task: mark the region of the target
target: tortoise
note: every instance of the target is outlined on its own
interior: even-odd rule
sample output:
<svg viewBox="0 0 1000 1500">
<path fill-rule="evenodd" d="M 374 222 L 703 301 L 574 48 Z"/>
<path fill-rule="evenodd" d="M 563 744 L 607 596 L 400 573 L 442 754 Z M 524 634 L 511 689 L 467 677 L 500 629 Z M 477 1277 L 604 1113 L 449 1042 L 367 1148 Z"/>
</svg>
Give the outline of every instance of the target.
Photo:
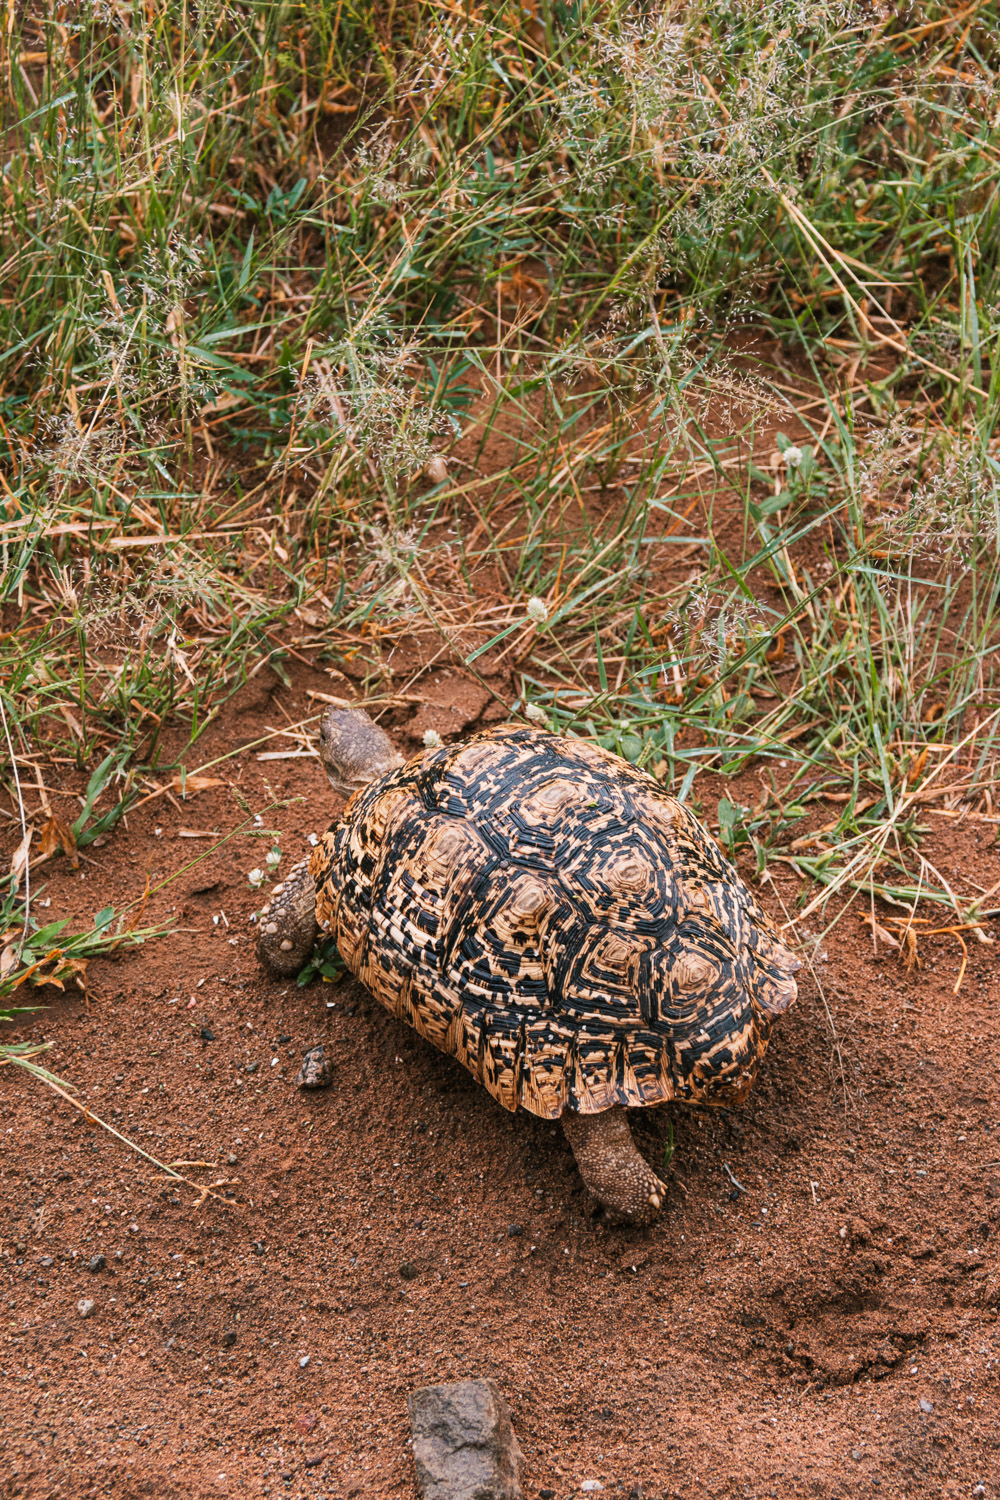
<svg viewBox="0 0 1000 1500">
<path fill-rule="evenodd" d="M 625 1109 L 670 1101 L 730 1105 L 744 1100 L 765 1054 L 772 1022 L 797 996 L 793 974 L 800 966 L 745 883 L 692 813 L 646 773 L 591 741 L 510 725 L 488 729 L 459 744 L 425 750 L 405 762 L 385 733 L 362 710 L 333 708 L 323 716 L 319 754 L 334 790 L 349 799 L 341 816 L 275 890 L 259 921 L 258 954 L 278 974 L 298 972 L 322 932 L 332 934 L 346 966 L 385 1007 L 467 1068 L 503 1107 L 561 1121 L 587 1188 L 614 1217 L 646 1222 L 662 1206 L 666 1187 L 634 1146 Z"/>
</svg>

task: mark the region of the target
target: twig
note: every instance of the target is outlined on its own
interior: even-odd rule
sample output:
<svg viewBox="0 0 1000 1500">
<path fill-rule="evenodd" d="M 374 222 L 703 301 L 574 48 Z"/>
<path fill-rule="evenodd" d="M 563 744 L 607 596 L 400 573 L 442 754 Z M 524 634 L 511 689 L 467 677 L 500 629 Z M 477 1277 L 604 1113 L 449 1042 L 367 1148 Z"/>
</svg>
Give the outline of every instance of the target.
<svg viewBox="0 0 1000 1500">
<path fill-rule="evenodd" d="M 183 1182 L 200 1194 L 196 1207 L 200 1206 L 209 1195 L 227 1204 L 232 1201 L 215 1193 L 211 1188 L 225 1185 L 225 1180 L 209 1186 L 195 1182 L 153 1156 L 143 1148 L 120 1132 L 72 1096 L 64 1085 L 45 1069 L 30 1061 L 30 1057 L 37 1054 L 8 1054 L 0 1059 L 0 1065 L 15 1065 L 22 1068 L 44 1083 L 56 1094 L 80 1112 L 89 1124 L 98 1125 L 127 1147 L 141 1156 L 172 1179 Z"/>
</svg>

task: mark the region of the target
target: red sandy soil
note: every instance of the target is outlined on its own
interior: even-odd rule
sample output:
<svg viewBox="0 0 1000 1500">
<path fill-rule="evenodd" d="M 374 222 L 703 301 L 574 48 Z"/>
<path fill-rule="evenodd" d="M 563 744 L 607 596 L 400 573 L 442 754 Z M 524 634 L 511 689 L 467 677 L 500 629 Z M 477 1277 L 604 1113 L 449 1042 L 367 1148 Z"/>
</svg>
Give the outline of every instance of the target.
<svg viewBox="0 0 1000 1500">
<path fill-rule="evenodd" d="M 958 945 L 946 935 L 923 947 L 924 969 L 907 974 L 849 912 L 802 975 L 799 1003 L 781 1020 L 750 1104 L 736 1115 L 678 1109 L 636 1113 L 637 1140 L 659 1164 L 672 1122 L 675 1146 L 666 1211 L 651 1230 L 616 1229 L 595 1216 L 558 1125 L 504 1113 L 469 1076 L 349 985 L 274 983 L 256 965 L 249 915 L 261 901 L 245 879 L 271 842 L 243 834 L 220 847 L 178 836 L 180 828 L 226 833 L 245 818 L 225 785 L 175 807 L 163 797 L 137 811 L 74 873 L 62 858 L 47 868 L 45 919 L 69 915 L 81 929 L 105 903 L 121 904 L 207 847 L 210 855 L 150 899 L 145 921 L 171 917 L 177 931 L 91 965 L 89 997 L 43 992 L 48 1008 L 4 1030 L 4 1039 L 51 1039 L 46 1065 L 77 1086 L 86 1105 L 161 1160 L 211 1163 L 183 1169 L 200 1183 L 228 1182 L 204 1203 L 15 1068 L 0 1071 L 0 1263 L 4 1280 L 0 1496 L 6 1497 L 414 1497 L 405 1394 L 422 1383 L 490 1375 L 506 1393 L 526 1460 L 525 1496 L 567 1500 L 588 1477 L 616 1497 L 997 1497 L 1000 1493 L 1000 990 L 995 947 L 970 942 L 970 963 L 957 996 Z M 215 768 L 283 838 L 285 870 L 336 810 L 315 760 L 259 762 L 251 749 Z M 315 711 L 304 690 L 343 691 L 319 669 L 300 672 L 293 691 L 251 682 L 185 759 L 191 769 L 282 722 Z M 933 819 L 926 851 L 949 878 L 1000 879 L 995 825 Z M 392 731 L 405 749 L 428 727 L 459 734 L 482 717 L 486 694 L 445 668 L 422 683 L 429 703 Z M 303 1050 L 321 1040 L 336 1065 L 331 1089 L 307 1094 L 292 1086 Z M 800 882 L 780 863 L 761 899 L 793 909 Z M 56 766 L 46 784 L 78 791 L 82 778 Z M 266 781 L 276 796 L 305 798 L 270 814 Z"/>
</svg>

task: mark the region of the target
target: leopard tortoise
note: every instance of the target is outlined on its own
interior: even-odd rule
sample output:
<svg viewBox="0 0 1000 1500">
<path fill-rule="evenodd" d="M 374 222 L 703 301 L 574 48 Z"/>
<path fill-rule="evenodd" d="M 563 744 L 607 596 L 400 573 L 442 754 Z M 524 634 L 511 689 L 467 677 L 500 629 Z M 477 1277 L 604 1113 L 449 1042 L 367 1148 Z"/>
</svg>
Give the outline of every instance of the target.
<svg viewBox="0 0 1000 1500">
<path fill-rule="evenodd" d="M 781 942 L 757 900 L 693 815 L 648 775 L 593 743 L 522 726 L 492 728 L 461 744 L 425 750 L 404 763 L 381 728 L 359 709 L 330 709 L 320 729 L 320 756 L 335 791 L 349 798 L 341 817 L 275 890 L 259 921 L 258 955 L 274 972 L 295 973 L 311 954 L 320 931 L 331 934 L 347 967 L 387 1009 L 466 1067 L 503 1107 L 561 1121 L 588 1189 L 613 1215 L 644 1221 L 662 1206 L 665 1187 L 634 1146 L 625 1110 L 671 1100 L 729 1105 L 745 1098 L 766 1050 L 772 1021 L 795 1000 L 797 959 Z"/>
</svg>

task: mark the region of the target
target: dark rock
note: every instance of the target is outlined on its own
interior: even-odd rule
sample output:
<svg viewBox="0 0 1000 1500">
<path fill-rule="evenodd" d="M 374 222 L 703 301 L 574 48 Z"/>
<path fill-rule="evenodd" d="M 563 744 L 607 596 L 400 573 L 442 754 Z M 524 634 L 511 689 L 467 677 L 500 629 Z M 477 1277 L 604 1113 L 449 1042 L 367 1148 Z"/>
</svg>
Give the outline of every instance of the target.
<svg viewBox="0 0 1000 1500">
<path fill-rule="evenodd" d="M 278 1045 L 283 1045 L 288 1043 L 291 1041 L 291 1037 L 286 1034 L 278 1035 L 277 1042 Z"/>
<path fill-rule="evenodd" d="M 412 1262 L 404 1261 L 398 1266 L 399 1275 L 406 1280 L 415 1280 L 419 1274 L 417 1267 Z"/>
<path fill-rule="evenodd" d="M 253 1061 L 245 1066 L 245 1072 L 252 1075 L 258 1072 L 260 1065 L 259 1061 Z"/>
<path fill-rule="evenodd" d="M 326 1057 L 323 1045 L 318 1044 L 305 1052 L 300 1070 L 295 1079 L 296 1086 L 306 1089 L 315 1089 L 328 1087 L 332 1081 L 333 1071 L 331 1062 Z"/>
<path fill-rule="evenodd" d="M 223 1332 L 220 1338 L 221 1345 L 225 1347 L 233 1347 L 237 1341 L 237 1334 L 235 1330 L 230 1329 Z"/>
<path fill-rule="evenodd" d="M 106 1268 L 107 1262 L 106 1257 L 102 1254 L 96 1254 L 89 1259 L 87 1266 L 89 1272 L 98 1272 Z"/>
<path fill-rule="evenodd" d="M 201 1028 L 200 1035 L 201 1039 L 205 1041 L 214 1041 L 215 1037 L 214 1033 L 208 1025 Z"/>
<path fill-rule="evenodd" d="M 522 1500 L 521 1479 L 524 1459 L 511 1427 L 509 1408 L 493 1379 L 449 1383 L 417 1389 L 408 1398 L 417 1481 L 422 1500 Z"/>
<path fill-rule="evenodd" d="M 523 1226 L 519 1223 L 515 1222 L 508 1225 L 507 1233 L 509 1237 L 516 1237 L 523 1234 Z"/>
</svg>

